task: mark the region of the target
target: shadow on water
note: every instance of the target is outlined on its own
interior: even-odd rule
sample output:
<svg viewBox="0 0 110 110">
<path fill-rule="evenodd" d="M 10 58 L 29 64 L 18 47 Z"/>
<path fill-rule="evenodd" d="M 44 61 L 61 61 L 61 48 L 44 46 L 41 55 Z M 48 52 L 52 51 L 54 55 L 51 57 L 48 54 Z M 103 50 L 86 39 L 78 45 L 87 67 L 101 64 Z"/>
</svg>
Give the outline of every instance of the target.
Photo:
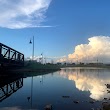
<svg viewBox="0 0 110 110">
<path fill-rule="evenodd" d="M 21 88 L 23 87 L 23 76 L 18 76 L 17 74 L 13 74 L 6 72 L 1 72 L 0 75 L 0 102 L 7 98 L 17 91 Z"/>
</svg>

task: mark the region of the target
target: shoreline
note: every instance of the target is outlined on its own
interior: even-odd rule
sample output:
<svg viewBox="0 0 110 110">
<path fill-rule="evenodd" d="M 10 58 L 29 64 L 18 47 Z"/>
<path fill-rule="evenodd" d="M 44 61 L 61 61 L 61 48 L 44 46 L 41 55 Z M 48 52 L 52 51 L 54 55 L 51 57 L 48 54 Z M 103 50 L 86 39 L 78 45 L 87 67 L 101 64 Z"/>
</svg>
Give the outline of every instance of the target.
<svg viewBox="0 0 110 110">
<path fill-rule="evenodd" d="M 60 69 L 14 69 L 12 70 L 5 70 L 0 72 L 0 77 L 5 76 L 10 76 L 8 77 L 16 76 L 25 77 L 23 78 L 28 77 L 34 76 L 43 75 L 55 72 L 62 70 Z"/>
<path fill-rule="evenodd" d="M 8 70 L 11 72 L 17 72 L 21 73 L 25 72 L 29 73 L 34 72 L 38 73 L 45 72 L 52 72 L 62 70 L 60 68 L 58 69 L 18 69 Z"/>
</svg>

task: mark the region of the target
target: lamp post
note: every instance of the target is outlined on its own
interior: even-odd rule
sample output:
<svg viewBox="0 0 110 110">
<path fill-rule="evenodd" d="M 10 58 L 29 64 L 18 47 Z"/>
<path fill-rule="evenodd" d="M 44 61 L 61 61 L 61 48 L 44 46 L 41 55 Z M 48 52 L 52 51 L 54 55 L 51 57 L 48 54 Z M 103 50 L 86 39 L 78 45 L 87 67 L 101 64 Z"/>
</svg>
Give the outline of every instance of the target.
<svg viewBox="0 0 110 110">
<path fill-rule="evenodd" d="M 33 41 L 31 41 L 31 38 L 29 43 L 32 44 L 33 42 L 33 46 L 32 55 L 32 60 L 34 60 L 34 37 L 33 35 Z"/>
<path fill-rule="evenodd" d="M 43 63 L 43 53 L 41 53 L 42 59 L 42 65 Z"/>
<path fill-rule="evenodd" d="M 31 86 L 31 108 L 32 110 L 32 106 L 33 96 L 33 77 L 32 75 Z M 33 37 L 33 41 L 31 41 L 31 38 L 29 44 L 33 44 L 32 55 L 32 60 L 34 60 L 34 35 Z"/>
</svg>

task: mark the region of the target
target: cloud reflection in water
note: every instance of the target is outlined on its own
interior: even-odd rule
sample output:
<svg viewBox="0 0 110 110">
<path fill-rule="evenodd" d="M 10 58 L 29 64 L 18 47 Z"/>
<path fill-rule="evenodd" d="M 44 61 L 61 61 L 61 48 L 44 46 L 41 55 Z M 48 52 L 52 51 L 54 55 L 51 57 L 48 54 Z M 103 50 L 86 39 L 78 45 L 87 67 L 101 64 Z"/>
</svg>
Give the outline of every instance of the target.
<svg viewBox="0 0 110 110">
<path fill-rule="evenodd" d="M 19 107 L 2 107 L 4 108 L 0 108 L 0 110 L 39 110 L 37 109 L 23 109 Z"/>
<path fill-rule="evenodd" d="M 68 69 L 64 70 L 66 69 L 61 70 L 60 75 L 62 75 L 64 77 L 70 79 L 68 80 L 73 80 L 75 83 L 76 88 L 80 90 L 81 91 L 88 91 L 90 92 L 90 96 L 92 99 L 99 100 L 103 100 L 105 96 L 106 97 L 109 98 L 109 93 L 107 93 L 107 89 L 105 85 L 106 84 L 110 84 L 110 76 L 109 72 L 110 72 L 109 70 L 98 69 L 98 70 L 93 68 L 91 69 L 80 69 L 76 68 L 78 69 Z"/>
</svg>

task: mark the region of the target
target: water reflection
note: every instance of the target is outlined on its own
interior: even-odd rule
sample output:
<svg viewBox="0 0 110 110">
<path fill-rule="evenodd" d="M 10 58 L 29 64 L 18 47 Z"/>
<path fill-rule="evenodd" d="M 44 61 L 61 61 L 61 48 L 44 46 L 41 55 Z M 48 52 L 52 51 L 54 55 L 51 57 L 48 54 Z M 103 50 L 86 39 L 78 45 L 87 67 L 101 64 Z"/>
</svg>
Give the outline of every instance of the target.
<svg viewBox="0 0 110 110">
<path fill-rule="evenodd" d="M 0 102 L 7 98 L 17 91 L 21 88 L 23 87 L 23 77 L 13 76 L 3 76 L 1 77 L 0 78 Z"/>
<path fill-rule="evenodd" d="M 19 107 L 2 107 L 4 108 L 0 108 L 0 110 L 25 110 Z M 24 109 L 27 110 L 39 110 L 37 109 Z"/>
<path fill-rule="evenodd" d="M 76 88 L 80 90 L 81 91 L 89 91 L 90 93 L 90 98 L 97 100 L 103 100 L 106 96 L 108 99 L 109 95 L 107 91 L 107 89 L 105 85 L 106 84 L 110 84 L 110 70 L 103 69 L 99 68 L 100 69 L 93 68 L 89 69 L 91 68 L 88 69 L 82 68 L 70 68 L 66 69 L 62 69 L 60 72 L 60 76 L 61 75 L 64 77 L 70 79 L 68 80 L 73 80 L 75 83 Z"/>
<path fill-rule="evenodd" d="M 64 69 L 60 71 L 55 72 L 51 74 L 47 74 L 38 76 L 27 77 L 23 79 L 21 78 L 20 78 L 13 80 L 9 79 L 9 82 L 4 84 L 3 83 L 4 81 L 8 82 L 5 80 L 0 80 L 0 84 L 2 84 L 3 84 L 3 86 L 1 85 L 2 89 L 5 85 L 8 85 L 11 91 L 14 84 L 16 86 L 19 88 L 21 84 L 21 89 L 20 89 L 10 97 L 0 103 L 0 110 L 44 110 L 45 106 L 51 104 L 54 110 L 89 110 L 92 108 L 96 109 L 101 107 L 102 103 L 104 101 L 108 101 L 103 99 L 106 97 L 109 98 L 109 94 L 107 92 L 107 88 L 105 84 L 110 84 L 110 70 L 92 68 L 71 68 L 67 69 Z M 22 82 L 19 82 L 19 86 L 18 87 L 16 82 L 18 81 L 18 80 Z M 6 89 L 8 87 L 5 87 L 5 91 Z M 4 93 L 2 90 L 2 94 Z M 98 102 L 95 100 L 99 100 Z"/>
</svg>

